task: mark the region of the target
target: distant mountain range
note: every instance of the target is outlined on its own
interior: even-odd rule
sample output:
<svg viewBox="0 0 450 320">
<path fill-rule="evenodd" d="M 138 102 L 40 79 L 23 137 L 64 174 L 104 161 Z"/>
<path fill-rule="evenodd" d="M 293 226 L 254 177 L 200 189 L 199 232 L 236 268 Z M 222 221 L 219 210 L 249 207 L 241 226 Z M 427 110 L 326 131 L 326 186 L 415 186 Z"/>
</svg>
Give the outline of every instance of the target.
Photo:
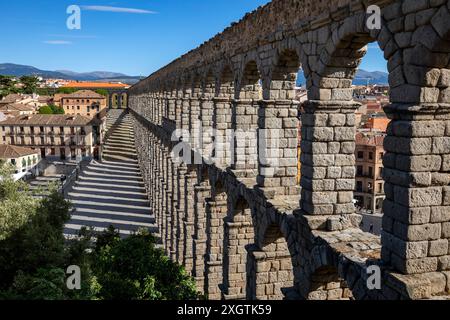
<svg viewBox="0 0 450 320">
<path fill-rule="evenodd" d="M 61 70 L 51 71 L 41 70 L 32 66 L 21 65 L 8 63 L 0 64 L 0 74 L 5 75 L 19 76 L 28 75 L 33 75 L 40 76 L 44 78 L 52 78 L 72 80 L 83 81 L 113 81 L 131 84 L 138 82 L 141 78 L 138 76 L 130 76 L 120 73 L 102 71 L 98 71 L 83 73 L 79 73 L 68 70 Z M 384 72 L 378 71 L 371 72 L 360 69 L 357 73 L 353 82 L 356 85 L 377 84 L 381 85 L 388 84 L 388 74 Z M 299 71 L 297 83 L 299 86 L 305 84 L 306 82 L 303 71 Z"/>
<path fill-rule="evenodd" d="M 355 85 L 367 85 L 368 83 L 372 85 L 376 84 L 379 85 L 388 85 L 388 77 L 389 77 L 388 73 L 380 71 L 374 71 L 372 72 L 361 69 L 359 69 L 356 74 L 353 83 Z M 298 75 L 297 84 L 300 86 L 305 84 L 306 80 L 303 71 L 300 71 Z"/>
<path fill-rule="evenodd" d="M 138 76 L 130 76 L 120 73 L 102 71 L 98 71 L 83 73 L 79 73 L 67 70 L 60 70 L 52 71 L 42 70 L 31 66 L 8 63 L 0 64 L 0 74 L 5 75 L 17 76 L 18 77 L 26 75 L 31 75 L 40 76 L 46 79 L 51 78 L 82 81 L 118 81 L 131 84 L 138 82 L 141 78 Z"/>
</svg>

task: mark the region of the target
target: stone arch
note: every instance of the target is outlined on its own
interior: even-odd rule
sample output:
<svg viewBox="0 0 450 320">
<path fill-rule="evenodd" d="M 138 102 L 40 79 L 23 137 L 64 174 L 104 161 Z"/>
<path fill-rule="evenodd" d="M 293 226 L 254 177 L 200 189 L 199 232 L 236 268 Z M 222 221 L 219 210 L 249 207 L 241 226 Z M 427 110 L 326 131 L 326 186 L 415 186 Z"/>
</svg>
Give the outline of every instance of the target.
<svg viewBox="0 0 450 320">
<path fill-rule="evenodd" d="M 257 63 L 254 59 L 245 64 L 241 77 L 236 88 L 236 99 L 233 104 L 232 121 L 235 133 L 234 142 L 234 149 L 232 163 L 232 169 L 240 171 L 248 177 L 255 177 L 257 173 L 258 161 L 258 152 L 256 143 L 257 139 L 258 119 L 257 119 L 259 104 L 262 97 L 262 84 L 261 75 Z"/>
<path fill-rule="evenodd" d="M 240 77 L 236 95 L 238 99 L 252 99 L 257 100 L 261 99 L 262 95 L 262 76 L 258 65 L 255 60 L 250 60 L 245 64 Z"/>
<path fill-rule="evenodd" d="M 263 96 L 258 113 L 259 141 L 258 146 L 259 150 L 258 154 L 259 174 L 257 180 L 259 187 L 268 188 L 280 195 L 294 195 L 300 193 L 296 186 L 298 182 L 299 127 L 298 114 L 298 103 L 294 102 L 297 74 L 300 67 L 300 60 L 295 50 L 284 49 L 280 52 L 271 71 L 270 82 L 266 82 Z"/>
<path fill-rule="evenodd" d="M 234 86 L 235 88 L 234 81 L 234 74 L 232 69 L 229 64 L 225 64 L 225 65 L 221 70 L 218 79 L 218 83 L 216 91 L 216 96 L 221 97 L 232 98 L 234 94 Z"/>
<path fill-rule="evenodd" d="M 353 300 L 353 295 L 346 282 L 346 281 L 339 277 L 337 270 L 334 266 L 322 266 L 313 272 L 310 277 L 310 285 L 308 294 L 305 299 L 312 300 Z"/>
<path fill-rule="evenodd" d="M 292 258 L 286 238 L 277 224 L 271 224 L 266 228 L 263 238 L 259 247 L 255 245 L 250 247 L 248 257 L 248 284 L 247 298 L 254 300 L 271 300 L 294 299 L 296 298 L 294 286 L 294 275 Z"/>
<path fill-rule="evenodd" d="M 216 80 L 215 74 L 212 68 L 210 67 L 209 66 L 202 80 L 202 93 L 204 98 L 211 98 L 215 96 L 216 90 L 217 78 Z"/>
<path fill-rule="evenodd" d="M 126 92 L 122 92 L 124 93 L 121 93 L 121 101 L 122 103 L 121 108 L 126 108 L 128 104 L 128 94 Z"/>
<path fill-rule="evenodd" d="M 233 107 L 232 100 L 234 97 L 235 84 L 234 86 L 234 76 L 232 68 L 226 63 L 221 69 L 217 80 L 216 91 L 216 97 L 214 98 L 213 121 L 213 128 L 215 131 L 215 135 L 213 157 L 219 167 L 225 167 L 230 165 L 233 154 L 231 142 L 230 131 L 233 127 L 232 121 Z"/>
<path fill-rule="evenodd" d="M 115 92 L 111 94 L 112 108 L 115 109 L 119 108 L 118 103 L 119 100 L 118 95 L 119 97 L 118 93 Z"/>
<path fill-rule="evenodd" d="M 245 299 L 247 295 L 247 254 L 248 246 L 254 243 L 254 233 L 252 211 L 248 201 L 240 195 L 236 201 L 229 201 L 229 209 L 225 224 L 224 248 L 223 275 L 223 295 L 226 300 Z"/>
<path fill-rule="evenodd" d="M 264 94 L 264 98 L 268 100 L 276 99 L 285 100 L 293 100 L 295 97 L 295 91 L 297 76 L 300 66 L 300 58 L 295 50 L 284 49 L 279 54 L 271 72 L 270 81 L 270 88 Z"/>
</svg>

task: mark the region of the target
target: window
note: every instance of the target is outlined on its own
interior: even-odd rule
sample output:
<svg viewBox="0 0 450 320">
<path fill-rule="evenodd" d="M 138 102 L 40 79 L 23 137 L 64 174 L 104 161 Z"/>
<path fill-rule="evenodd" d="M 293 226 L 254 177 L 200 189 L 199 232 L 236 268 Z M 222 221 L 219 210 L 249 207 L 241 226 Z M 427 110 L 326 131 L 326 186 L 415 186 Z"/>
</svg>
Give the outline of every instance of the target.
<svg viewBox="0 0 450 320">
<path fill-rule="evenodd" d="M 34 126 L 31 126 L 30 128 L 30 132 L 33 133 L 34 133 Z"/>
<path fill-rule="evenodd" d="M 383 193 L 384 192 L 383 187 L 383 183 L 379 183 L 378 186 L 378 191 L 379 193 Z"/>
<path fill-rule="evenodd" d="M 373 160 L 374 158 L 373 159 L 374 155 L 373 152 L 369 152 L 369 160 Z"/>
<path fill-rule="evenodd" d="M 51 155 L 54 156 L 55 154 L 55 148 L 51 148 Z"/>
<path fill-rule="evenodd" d="M 383 167 L 380 167 L 379 170 L 379 178 L 381 179 L 383 176 Z"/>
<path fill-rule="evenodd" d="M 44 128 L 42 125 L 40 128 L 40 132 L 43 133 L 44 132 Z"/>
<path fill-rule="evenodd" d="M 42 138 L 41 136 L 40 141 L 41 139 L 40 143 L 41 145 L 45 145 L 45 141 L 43 136 Z"/>
<path fill-rule="evenodd" d="M 362 151 L 358 151 L 357 157 L 359 158 L 357 159 L 364 159 L 364 152 Z"/>
<path fill-rule="evenodd" d="M 20 128 L 20 132 L 23 133 L 24 131 L 24 127 L 21 126 Z"/>
<path fill-rule="evenodd" d="M 61 134 L 64 134 L 64 127 L 60 127 L 59 129 Z"/>
<path fill-rule="evenodd" d="M 373 177 L 373 172 L 374 174 L 373 169 L 373 167 L 370 167 L 368 168 L 369 172 L 369 177 Z"/>
<path fill-rule="evenodd" d="M 356 191 L 359 192 L 363 192 L 363 185 L 362 181 L 357 181 L 357 186 Z"/>
<path fill-rule="evenodd" d="M 80 106 L 77 106 L 77 110 L 80 110 Z"/>
<path fill-rule="evenodd" d="M 362 176 L 363 174 L 363 166 L 357 166 L 357 176 Z"/>
<path fill-rule="evenodd" d="M 384 156 L 384 154 L 385 153 L 381 152 L 379 154 L 379 160 L 382 161 Z"/>
<path fill-rule="evenodd" d="M 16 160 L 15 159 L 11 159 L 11 163 L 12 165 L 16 165 Z"/>
</svg>

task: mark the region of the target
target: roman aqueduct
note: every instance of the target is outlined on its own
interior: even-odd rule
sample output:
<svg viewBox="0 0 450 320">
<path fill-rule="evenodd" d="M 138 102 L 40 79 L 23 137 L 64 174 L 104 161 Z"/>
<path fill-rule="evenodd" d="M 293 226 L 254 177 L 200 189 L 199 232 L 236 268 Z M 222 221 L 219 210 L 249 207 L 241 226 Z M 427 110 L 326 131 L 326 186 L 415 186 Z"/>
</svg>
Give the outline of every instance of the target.
<svg viewBox="0 0 450 320">
<path fill-rule="evenodd" d="M 181 264 L 195 277 L 198 288 L 211 299 L 422 299 L 446 297 L 450 291 L 450 2 L 446 0 L 275 0 L 245 17 L 196 49 L 191 51 L 129 89 L 129 109 L 134 118 L 139 159 L 166 253 Z M 381 238 L 361 231 L 353 200 L 355 185 L 355 111 L 358 106 L 352 99 L 352 80 L 370 42 L 377 42 L 384 53 L 389 72 L 391 104 L 384 109 L 391 120 L 385 142 L 384 173 L 386 200 L 384 204 L 383 232 Z M 203 158 L 202 164 L 181 163 L 172 151 L 182 141 L 190 145 L 192 158 L 205 157 L 204 150 L 216 146 L 216 163 Z M 301 67 L 307 79 L 308 100 L 300 106 L 295 97 L 296 75 Z M 223 135 L 231 131 L 255 133 L 258 142 L 237 135 L 229 139 L 211 139 L 209 128 Z M 381 28 L 368 28 L 369 5 L 381 7 Z M 193 137 L 173 139 L 176 128 L 198 133 L 203 143 L 198 147 Z M 381 289 L 368 287 L 368 279 L 377 266 L 382 271 Z M 298 184 L 298 124 L 301 120 L 301 182 Z M 261 140 L 268 146 L 276 140 L 277 164 L 272 164 L 271 150 L 261 150 Z"/>
</svg>

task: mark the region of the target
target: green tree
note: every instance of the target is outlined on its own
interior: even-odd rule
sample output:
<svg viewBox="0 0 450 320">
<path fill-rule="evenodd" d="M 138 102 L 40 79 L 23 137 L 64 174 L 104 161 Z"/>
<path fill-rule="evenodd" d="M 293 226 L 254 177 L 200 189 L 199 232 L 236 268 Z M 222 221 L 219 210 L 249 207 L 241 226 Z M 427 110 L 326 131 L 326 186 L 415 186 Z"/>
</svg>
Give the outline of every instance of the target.
<svg viewBox="0 0 450 320">
<path fill-rule="evenodd" d="M 50 104 L 50 108 L 52 109 L 53 114 L 65 114 L 65 112 L 63 108 L 52 104 L 51 106 Z"/>
<path fill-rule="evenodd" d="M 182 267 L 168 259 L 164 254 L 162 250 L 155 247 L 155 238 L 147 232 L 141 232 L 124 239 L 120 239 L 119 234 L 111 228 L 99 237 L 93 254 L 93 270 L 100 287 L 99 298 L 109 300 L 114 299 L 137 300 L 178 300 L 195 299 L 199 297 L 193 280 Z"/>
<path fill-rule="evenodd" d="M 25 94 L 29 94 L 36 93 L 37 88 L 39 81 L 37 77 L 33 76 L 22 76 L 21 78 L 20 76 L 20 81 L 23 85 L 23 91 Z"/>
<path fill-rule="evenodd" d="M 67 88 L 61 87 L 63 88 L 58 88 L 57 93 L 62 94 L 71 94 L 79 90 L 75 88 Z"/>
<path fill-rule="evenodd" d="M 49 106 L 42 106 L 43 107 L 40 107 L 38 112 L 40 113 L 38 114 L 53 114 L 53 111 L 51 107 Z"/>
<path fill-rule="evenodd" d="M 14 77 L 10 76 L 0 75 L 0 98 L 2 98 L 8 95 L 9 94 L 22 92 L 21 91 L 20 89 L 16 87 L 16 82 L 14 79 Z"/>
<path fill-rule="evenodd" d="M 39 112 L 39 114 L 65 114 L 64 108 L 53 105 L 46 105 L 48 106 L 44 106 L 40 107 Z"/>
<path fill-rule="evenodd" d="M 95 91 L 95 92 L 106 97 L 110 94 L 109 93 L 106 89 L 98 89 L 96 90 Z"/>
</svg>

